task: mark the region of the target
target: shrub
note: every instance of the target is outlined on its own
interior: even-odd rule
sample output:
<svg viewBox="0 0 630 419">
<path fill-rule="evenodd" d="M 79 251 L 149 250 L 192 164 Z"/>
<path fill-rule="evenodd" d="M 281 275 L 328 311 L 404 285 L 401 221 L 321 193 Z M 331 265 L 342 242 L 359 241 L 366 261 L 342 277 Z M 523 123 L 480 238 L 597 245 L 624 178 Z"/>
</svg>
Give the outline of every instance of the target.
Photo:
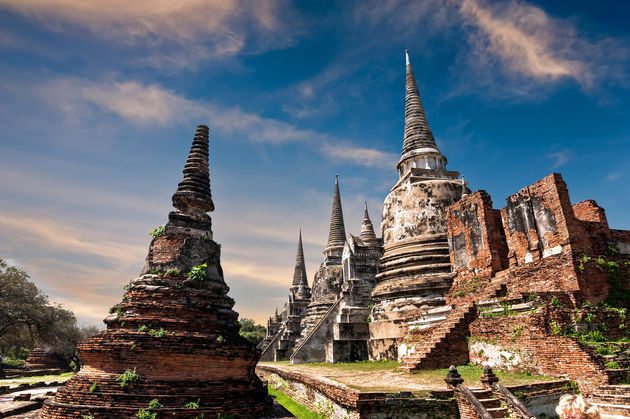
<svg viewBox="0 0 630 419">
<path fill-rule="evenodd" d="M 174 275 L 172 276 L 180 275 L 181 273 L 179 269 L 175 268 L 170 268 L 164 273 L 167 275 Z"/>
<path fill-rule="evenodd" d="M 200 401 L 199 399 L 196 401 L 191 401 L 185 404 L 184 403 L 184 408 L 197 409 L 200 407 Z"/>
<path fill-rule="evenodd" d="M 164 405 L 160 403 L 158 399 L 152 399 L 149 403 L 148 407 L 151 409 L 159 409 L 164 408 Z"/>
<path fill-rule="evenodd" d="M 221 335 L 217 337 L 216 341 L 219 343 L 223 343 L 224 341 L 223 335 L 222 337 Z"/>
<path fill-rule="evenodd" d="M 153 239 L 157 238 L 163 235 L 165 231 L 165 229 L 164 225 L 163 225 L 151 230 L 150 234 Z"/>
<path fill-rule="evenodd" d="M 161 328 L 157 330 L 153 329 L 150 330 L 149 333 L 152 337 L 159 338 L 166 336 L 167 332 L 165 329 Z"/>
<path fill-rule="evenodd" d="M 158 414 L 154 413 L 148 411 L 144 409 L 140 409 L 136 414 L 136 418 L 139 419 L 155 419 L 157 415 Z"/>
<path fill-rule="evenodd" d="M 139 325 L 138 332 L 141 333 L 148 332 L 149 330 L 149 328 L 145 325 L 141 325 L 140 327 Z"/>
<path fill-rule="evenodd" d="M 619 369 L 619 367 L 618 363 L 614 361 L 610 361 L 605 364 L 605 368 L 610 369 Z"/>
<path fill-rule="evenodd" d="M 204 264 L 195 266 L 191 270 L 187 275 L 189 279 L 203 281 L 208 279 L 208 274 L 207 265 L 205 262 Z"/>
<path fill-rule="evenodd" d="M 561 307 L 562 305 L 557 297 L 553 296 L 550 301 L 551 305 L 555 307 Z"/>
<path fill-rule="evenodd" d="M 133 369 L 135 370 L 125 370 L 125 372 L 116 378 L 116 381 L 120 381 L 120 385 L 122 389 L 125 389 L 135 383 L 140 379 L 140 377 L 136 372 L 136 368 Z"/>
<path fill-rule="evenodd" d="M 89 390 L 89 392 L 93 392 L 91 393 L 98 391 L 99 387 L 98 382 L 94 381 L 90 387 Z"/>
</svg>

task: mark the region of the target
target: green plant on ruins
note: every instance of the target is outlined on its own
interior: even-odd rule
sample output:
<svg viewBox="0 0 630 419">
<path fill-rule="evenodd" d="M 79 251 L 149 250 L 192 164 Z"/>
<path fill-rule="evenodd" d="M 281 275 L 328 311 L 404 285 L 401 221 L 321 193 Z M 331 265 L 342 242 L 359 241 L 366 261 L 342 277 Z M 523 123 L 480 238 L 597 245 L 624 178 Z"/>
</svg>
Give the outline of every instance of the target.
<svg viewBox="0 0 630 419">
<path fill-rule="evenodd" d="M 609 287 L 608 295 L 602 303 L 608 306 L 623 308 L 630 308 L 630 291 L 626 285 L 627 277 L 627 271 L 624 276 L 624 271 L 619 263 L 613 260 L 608 260 L 604 257 L 600 256 L 595 259 L 589 256 L 583 255 L 578 266 L 578 272 L 584 273 L 586 265 L 590 264 L 600 271 L 606 273 Z M 609 245 L 606 251 L 606 256 L 610 258 L 618 256 L 620 252 L 617 245 Z M 624 262 L 627 269 L 630 265 L 628 262 Z"/>
<path fill-rule="evenodd" d="M 605 368 L 610 369 L 619 369 L 619 366 L 617 362 L 613 361 L 610 361 L 605 364 Z"/>
<path fill-rule="evenodd" d="M 99 390 L 99 386 L 98 382 L 94 381 L 91 385 L 89 389 L 89 392 L 93 393 Z"/>
<path fill-rule="evenodd" d="M 164 234 L 165 230 L 164 224 L 156 228 L 151 230 L 150 235 L 153 239 L 160 237 Z"/>
<path fill-rule="evenodd" d="M 192 401 L 188 402 L 183 406 L 184 408 L 193 409 L 199 409 L 200 405 L 200 399 L 196 400 L 198 401 Z"/>
<path fill-rule="evenodd" d="M 135 383 L 139 381 L 140 377 L 136 372 L 136 368 L 134 368 L 133 371 L 128 369 L 122 374 L 116 378 L 116 381 L 119 381 L 122 389 L 125 389 L 129 387 Z"/>
<path fill-rule="evenodd" d="M 204 264 L 198 265 L 192 268 L 188 275 L 187 274 L 188 279 L 194 280 L 203 281 L 208 279 L 208 274 L 207 265 L 205 262 Z"/>
<path fill-rule="evenodd" d="M 136 414 L 136 418 L 139 419 L 155 419 L 157 415 L 157 413 L 153 413 L 144 409 L 140 409 Z"/>
<path fill-rule="evenodd" d="M 149 403 L 148 407 L 151 409 L 160 409 L 164 408 L 164 405 L 160 403 L 158 399 L 152 399 Z"/>
<path fill-rule="evenodd" d="M 165 273 L 166 275 L 177 276 L 181 274 L 181 272 L 179 269 L 175 268 L 169 268 Z"/>
<path fill-rule="evenodd" d="M 157 330 L 153 329 L 149 330 L 149 335 L 153 336 L 151 337 L 159 338 L 163 337 L 167 335 L 167 331 L 163 328 L 161 328 Z"/>
</svg>

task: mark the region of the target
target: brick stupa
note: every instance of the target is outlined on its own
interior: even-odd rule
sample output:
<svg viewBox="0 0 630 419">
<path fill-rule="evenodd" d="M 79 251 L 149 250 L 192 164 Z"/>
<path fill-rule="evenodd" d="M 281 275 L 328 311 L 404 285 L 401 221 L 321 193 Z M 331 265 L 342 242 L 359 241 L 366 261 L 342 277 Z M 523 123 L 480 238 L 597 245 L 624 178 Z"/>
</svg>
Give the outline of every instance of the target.
<svg viewBox="0 0 630 419">
<path fill-rule="evenodd" d="M 104 320 L 108 328 L 79 346 L 78 351 L 83 367 L 54 398 L 44 405 L 42 418 L 78 418 L 88 416 L 99 418 L 135 418 L 140 409 L 156 413 L 158 417 L 179 418 L 212 417 L 232 415 L 236 417 L 259 417 L 271 406 L 267 390 L 254 371 L 259 355 L 253 344 L 239 336 L 238 313 L 232 310 L 234 300 L 227 295 L 229 288 L 224 281 L 220 260 L 220 246 L 212 240 L 211 218 L 205 213 L 214 209 L 210 191 L 208 163 L 208 127 L 199 125 L 184 170 L 184 178 L 172 198 L 176 211 L 171 212 L 163 233 L 152 240 L 144 267 L 139 277 L 131 281 L 121 303 L 113 307 L 112 314 Z M 202 273 L 200 278 L 189 275 L 192 270 Z"/>
</svg>

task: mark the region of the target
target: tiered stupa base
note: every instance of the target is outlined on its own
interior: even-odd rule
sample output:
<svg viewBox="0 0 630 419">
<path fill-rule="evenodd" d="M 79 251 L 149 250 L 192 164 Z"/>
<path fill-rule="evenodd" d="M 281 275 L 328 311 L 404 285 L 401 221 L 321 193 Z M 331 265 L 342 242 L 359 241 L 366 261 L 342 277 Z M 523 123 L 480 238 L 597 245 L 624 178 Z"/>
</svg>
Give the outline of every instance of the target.
<svg viewBox="0 0 630 419">
<path fill-rule="evenodd" d="M 117 418 L 134 417 L 141 408 L 171 418 L 190 418 L 204 414 L 215 418 L 216 414 L 258 417 L 268 408 L 267 391 L 255 374 L 254 370 L 257 360 L 256 348 L 238 335 L 237 314 L 231 310 L 233 302 L 225 293 L 225 285 L 216 289 L 202 289 L 210 285 L 202 282 L 195 284 L 184 277 L 162 276 L 148 274 L 132 281 L 122 303 L 115 308 L 121 314 L 114 314 L 106 319 L 110 329 L 99 334 L 80 346 L 79 353 L 85 367 L 57 393 L 55 400 L 44 405 L 44 415 L 53 418 L 73 418 L 85 416 Z M 119 378 L 126 370 L 135 371 L 140 378 L 123 389 Z M 160 409 L 148 409 L 150 401 L 156 399 L 165 407 Z M 198 402 L 199 408 L 185 408 L 185 404 Z M 246 398 L 237 395 L 248 394 Z"/>
</svg>

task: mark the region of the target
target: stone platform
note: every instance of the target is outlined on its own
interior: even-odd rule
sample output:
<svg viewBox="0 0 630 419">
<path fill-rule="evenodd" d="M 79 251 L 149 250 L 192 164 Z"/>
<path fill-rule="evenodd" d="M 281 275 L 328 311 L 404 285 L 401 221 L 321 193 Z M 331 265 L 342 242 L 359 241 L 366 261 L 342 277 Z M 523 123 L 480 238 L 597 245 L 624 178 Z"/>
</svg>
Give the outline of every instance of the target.
<svg viewBox="0 0 630 419">
<path fill-rule="evenodd" d="M 371 370 L 344 370 L 336 367 L 320 366 L 311 366 L 307 364 L 292 365 L 283 363 L 263 363 L 257 365 L 256 372 L 269 385 L 328 418 L 381 418 L 385 417 L 408 418 L 459 418 L 460 414 L 453 390 L 448 388 L 443 380 L 436 384 L 435 380 L 428 380 L 420 374 L 406 374 L 389 369 Z M 522 394 L 526 400 L 525 405 L 537 415 L 544 413 L 550 417 L 562 394 L 569 392 L 570 385 L 568 380 L 534 382 L 524 385 L 506 386 L 510 391 Z"/>
</svg>

